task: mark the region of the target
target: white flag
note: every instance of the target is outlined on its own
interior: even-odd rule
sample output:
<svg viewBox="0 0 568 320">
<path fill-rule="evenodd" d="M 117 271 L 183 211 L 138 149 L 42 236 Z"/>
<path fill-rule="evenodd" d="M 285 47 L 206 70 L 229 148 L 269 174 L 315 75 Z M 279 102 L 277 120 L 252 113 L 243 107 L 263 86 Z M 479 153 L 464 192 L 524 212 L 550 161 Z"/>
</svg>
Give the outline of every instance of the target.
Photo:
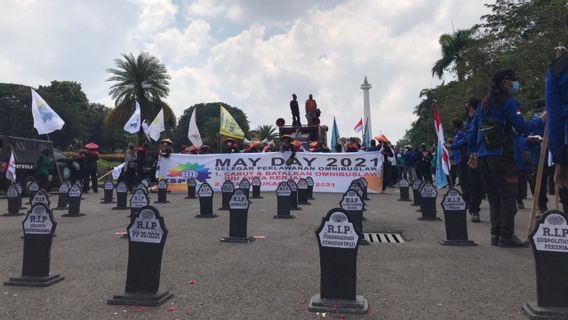
<svg viewBox="0 0 568 320">
<path fill-rule="evenodd" d="M 149 133 L 149 126 L 147 120 L 143 120 L 141 125 L 144 133 L 147 139 L 150 140 Z"/>
<path fill-rule="evenodd" d="M 189 122 L 188 134 L 188 138 L 192 143 L 192 144 L 198 148 L 202 146 L 202 142 L 198 128 L 196 124 L 196 108 L 194 108 L 192 115 Z"/>
<path fill-rule="evenodd" d="M 155 141 L 158 141 L 160 137 L 160 133 L 164 131 L 165 131 L 164 117 L 163 110 L 164 109 L 162 109 L 151 123 L 148 129 L 148 136 Z"/>
<path fill-rule="evenodd" d="M 56 130 L 62 129 L 65 123 L 54 111 L 37 92 L 31 89 L 32 97 L 32 113 L 34 122 L 34 126 L 37 130 L 39 135 L 44 134 L 48 134 Z"/>
<path fill-rule="evenodd" d="M 11 152 L 11 154 L 10 158 L 6 172 L 6 178 L 14 183 L 16 183 L 16 165 L 15 158 L 13 152 Z"/>
<path fill-rule="evenodd" d="M 125 165 L 125 162 L 123 162 L 123 163 L 118 166 L 117 166 L 112 169 L 112 173 L 111 173 L 114 180 L 118 180 Z"/>
<path fill-rule="evenodd" d="M 139 132 L 140 131 L 141 123 L 141 115 L 140 106 L 138 102 L 136 100 L 136 107 L 134 112 L 123 128 L 125 131 L 131 134 L 135 134 Z"/>
</svg>

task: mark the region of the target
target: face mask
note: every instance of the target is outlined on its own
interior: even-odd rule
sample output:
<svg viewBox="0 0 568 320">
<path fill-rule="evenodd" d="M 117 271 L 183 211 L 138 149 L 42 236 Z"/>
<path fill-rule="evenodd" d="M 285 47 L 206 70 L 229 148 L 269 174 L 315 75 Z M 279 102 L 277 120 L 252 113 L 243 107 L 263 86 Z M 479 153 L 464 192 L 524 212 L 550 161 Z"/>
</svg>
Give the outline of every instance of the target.
<svg viewBox="0 0 568 320">
<path fill-rule="evenodd" d="M 514 81 L 513 83 L 512 81 L 512 86 L 511 90 L 512 88 L 513 93 L 518 93 L 520 90 L 520 85 L 519 81 Z"/>
</svg>

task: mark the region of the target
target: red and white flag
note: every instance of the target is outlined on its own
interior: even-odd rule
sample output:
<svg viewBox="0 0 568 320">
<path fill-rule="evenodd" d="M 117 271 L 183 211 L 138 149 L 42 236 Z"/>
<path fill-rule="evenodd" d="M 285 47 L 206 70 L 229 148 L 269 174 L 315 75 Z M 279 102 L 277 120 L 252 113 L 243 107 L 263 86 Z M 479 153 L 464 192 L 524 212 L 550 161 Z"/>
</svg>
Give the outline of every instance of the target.
<svg viewBox="0 0 568 320">
<path fill-rule="evenodd" d="M 438 146 L 441 146 L 442 154 L 441 163 L 442 161 L 442 168 L 445 175 L 449 175 L 450 169 L 449 157 L 449 153 L 445 145 L 445 140 L 444 133 L 440 116 L 436 100 L 432 100 L 432 105 L 433 115 L 435 127 L 438 140 Z"/>
<path fill-rule="evenodd" d="M 355 124 L 354 131 L 357 132 L 361 132 L 363 129 L 363 124 L 362 117 L 356 125 Z"/>
<path fill-rule="evenodd" d="M 15 158 L 13 152 L 11 152 L 10 160 L 9 160 L 6 172 L 5 174 L 7 179 L 13 182 L 14 183 L 16 183 L 16 165 Z"/>
</svg>

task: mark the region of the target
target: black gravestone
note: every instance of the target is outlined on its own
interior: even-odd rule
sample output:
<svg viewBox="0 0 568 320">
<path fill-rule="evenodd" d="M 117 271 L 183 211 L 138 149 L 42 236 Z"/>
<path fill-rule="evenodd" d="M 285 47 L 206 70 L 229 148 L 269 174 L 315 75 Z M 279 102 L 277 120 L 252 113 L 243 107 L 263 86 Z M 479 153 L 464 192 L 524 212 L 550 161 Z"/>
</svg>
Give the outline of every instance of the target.
<svg viewBox="0 0 568 320">
<path fill-rule="evenodd" d="M 461 194 L 457 189 L 450 188 L 444 196 L 441 204 L 444 212 L 444 216 L 446 235 L 446 240 L 440 240 L 440 244 L 444 245 L 463 246 L 475 246 L 477 243 L 468 239 L 466 212 L 466 203 Z"/>
<path fill-rule="evenodd" d="M 221 187 L 222 205 L 218 210 L 229 210 L 229 203 L 232 195 L 235 190 L 235 188 L 233 184 L 230 180 L 225 180 L 225 181 Z"/>
<path fill-rule="evenodd" d="M 248 211 L 250 202 L 243 189 L 235 189 L 232 195 L 229 203 L 230 213 L 229 211 L 230 216 L 229 237 L 225 237 L 221 239 L 222 242 L 241 243 L 249 243 L 255 240 L 254 237 L 247 237 L 247 229 Z"/>
<path fill-rule="evenodd" d="M 319 312 L 360 313 L 366 313 L 368 309 L 368 301 L 362 296 L 357 294 L 356 286 L 357 280 L 357 255 L 360 237 L 362 236 L 359 230 L 354 226 L 352 218 L 348 212 L 339 208 L 334 208 L 327 213 L 320 226 L 315 232 L 319 247 L 321 276 L 320 285 L 320 293 L 311 297 L 308 308 L 310 311 Z"/>
<path fill-rule="evenodd" d="M 127 206 L 127 200 L 128 188 L 125 182 L 121 181 L 122 182 L 119 182 L 116 188 L 117 199 L 116 203 L 116 207 L 112 208 L 114 210 L 125 210 L 129 209 Z"/>
<path fill-rule="evenodd" d="M 50 209 L 50 202 L 48 193 L 45 190 L 41 189 L 37 191 L 32 200 L 31 203 L 32 206 L 37 203 L 41 203 L 45 205 Z"/>
<path fill-rule="evenodd" d="M 291 192 L 291 194 L 289 198 L 290 200 L 290 210 L 296 211 L 301 210 L 303 209 L 299 207 L 298 206 L 298 190 L 296 182 L 292 179 L 289 179 L 287 182 L 290 188 Z"/>
<path fill-rule="evenodd" d="M 61 216 L 68 217 L 78 217 L 86 215 L 81 213 L 80 214 L 81 196 L 82 194 L 80 185 L 78 184 L 74 184 L 70 189 L 68 194 L 69 196 L 69 202 L 68 213 Z"/>
<path fill-rule="evenodd" d="M 169 201 L 167 201 L 167 184 L 166 180 L 162 179 L 158 182 L 157 188 L 158 198 L 158 200 L 154 203 L 169 203 Z"/>
<path fill-rule="evenodd" d="M 251 185 L 248 179 L 244 178 L 239 182 L 239 189 L 243 190 L 248 200 L 249 196 L 249 193 Z"/>
<path fill-rule="evenodd" d="M 422 213 L 422 216 L 417 218 L 419 220 L 441 220 L 436 215 L 437 211 L 436 210 L 436 206 L 437 190 L 430 182 L 426 181 L 421 186 L 419 191 L 420 195 L 420 209 Z"/>
<path fill-rule="evenodd" d="M 367 193 L 368 188 L 368 184 L 367 180 L 363 177 L 362 177 L 358 179 L 361 183 L 363 188 L 363 196 L 362 200 L 369 201 L 371 200 L 368 197 L 368 191 Z"/>
<path fill-rule="evenodd" d="M 254 177 L 252 181 L 252 198 L 255 199 L 260 199 L 264 198 L 261 196 L 261 187 L 262 183 L 259 177 Z"/>
<path fill-rule="evenodd" d="M 197 181 L 193 178 L 189 178 L 187 181 L 187 194 L 186 199 L 194 199 L 196 196 L 196 189 Z"/>
<path fill-rule="evenodd" d="M 103 202 L 101 203 L 113 203 L 114 184 L 113 183 L 111 180 L 106 180 L 103 186 L 104 192 Z"/>
<path fill-rule="evenodd" d="M 143 185 L 146 190 L 147 191 L 149 187 L 149 181 L 145 178 L 141 180 L 140 184 Z"/>
<path fill-rule="evenodd" d="M 357 180 L 353 180 L 355 181 L 352 181 L 348 189 L 351 189 L 356 191 L 359 196 L 363 199 L 363 190 L 361 182 Z M 366 211 L 365 205 L 363 208 L 363 211 Z"/>
<path fill-rule="evenodd" d="M 287 182 L 281 182 L 278 186 L 275 192 L 277 199 L 277 215 L 274 216 L 275 219 L 293 219 L 296 217 L 290 214 L 290 201 L 291 191 L 289 186 Z"/>
<path fill-rule="evenodd" d="M 58 192 L 58 201 L 56 210 L 62 210 L 67 209 L 68 204 L 69 200 L 68 194 L 70 187 L 71 186 L 69 182 L 65 182 L 60 185 Z"/>
<path fill-rule="evenodd" d="M 415 179 L 412 183 L 413 199 L 412 206 L 420 206 L 420 192 L 419 192 L 422 182 L 421 180 L 417 179 Z"/>
<path fill-rule="evenodd" d="M 308 185 L 306 180 L 301 178 L 298 182 L 297 186 L 298 190 L 298 204 L 305 205 L 310 205 L 310 203 L 308 200 L 309 197 L 308 192 Z"/>
<path fill-rule="evenodd" d="M 150 202 L 147 195 L 142 188 L 137 188 L 133 194 L 132 195 L 130 201 L 130 207 L 131 211 L 130 216 L 131 221 L 133 220 L 136 215 L 143 207 L 148 206 Z"/>
<path fill-rule="evenodd" d="M 314 185 L 315 185 L 314 181 L 311 177 L 307 176 L 309 177 L 305 178 L 307 183 L 308 183 L 308 199 L 312 200 L 316 199 L 313 197 L 313 193 Z"/>
<path fill-rule="evenodd" d="M 523 309 L 531 319 L 568 319 L 568 295 L 566 295 L 566 288 L 568 288 L 568 275 L 565 270 L 568 270 L 568 242 L 567 238 L 568 234 L 568 216 L 562 212 L 554 210 L 543 214 L 537 225 L 529 237 L 535 262 L 537 300 L 524 305 Z"/>
<path fill-rule="evenodd" d="M 8 212 L 3 215 L 8 216 L 19 216 L 24 214 L 19 212 L 18 193 L 16 186 L 12 183 L 8 188 L 6 193 L 8 205 Z"/>
<path fill-rule="evenodd" d="M 342 200 L 340 202 L 340 207 L 348 212 L 352 216 L 355 227 L 357 227 L 361 234 L 363 234 L 363 210 L 365 206 L 365 203 L 360 196 L 355 190 L 349 189 L 343 196 Z M 369 242 L 361 236 L 359 240 L 361 245 L 369 245 Z"/>
<path fill-rule="evenodd" d="M 400 197 L 398 201 L 411 201 L 409 195 L 409 187 L 410 185 L 408 181 L 404 178 L 402 178 L 399 182 L 398 186 L 399 188 Z"/>
<path fill-rule="evenodd" d="M 35 181 L 33 181 L 28 184 L 27 189 L 29 198 L 29 202 L 28 202 L 30 205 L 36 192 L 40 189 L 39 184 Z"/>
<path fill-rule="evenodd" d="M 47 287 L 65 279 L 58 274 L 50 274 L 50 256 L 53 237 L 57 224 L 54 220 L 53 216 L 48 207 L 41 203 L 32 206 L 22 223 L 24 235 L 23 263 L 21 276 L 10 278 L 8 282 L 4 282 L 5 285 L 16 286 Z"/>
<path fill-rule="evenodd" d="M 200 206 L 200 214 L 195 216 L 197 218 L 215 218 L 219 216 L 217 214 L 213 214 L 213 200 L 214 192 L 211 186 L 207 183 L 202 183 L 199 188 L 197 193 L 199 198 Z"/>
<path fill-rule="evenodd" d="M 18 205 L 19 209 L 26 209 L 26 207 L 23 207 L 22 204 L 22 197 L 23 191 L 21 185 L 18 183 L 16 183 L 15 186 L 18 193 Z"/>
<path fill-rule="evenodd" d="M 146 206 L 134 217 L 127 229 L 129 242 L 128 253 L 128 260 L 126 286 L 124 295 L 114 295 L 113 298 L 108 300 L 108 304 L 117 305 L 150 306 L 159 306 L 174 296 L 167 291 L 163 292 L 158 292 L 160 283 L 161 267 L 163 252 L 168 232 L 165 225 L 163 217 L 161 217 L 157 209 L 151 206 Z"/>
</svg>

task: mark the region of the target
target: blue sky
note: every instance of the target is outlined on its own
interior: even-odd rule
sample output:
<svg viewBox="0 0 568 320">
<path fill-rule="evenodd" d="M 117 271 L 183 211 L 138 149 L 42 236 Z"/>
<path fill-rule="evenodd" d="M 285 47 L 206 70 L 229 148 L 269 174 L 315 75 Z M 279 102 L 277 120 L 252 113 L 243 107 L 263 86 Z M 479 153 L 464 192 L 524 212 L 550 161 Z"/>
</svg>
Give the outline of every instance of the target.
<svg viewBox="0 0 568 320">
<path fill-rule="evenodd" d="M 222 101 L 241 108 L 247 113 L 253 128 L 262 124 L 273 124 L 278 116 L 292 122 L 288 104 L 292 93 L 296 93 L 302 103 L 311 92 L 322 110 L 322 122 L 330 126 L 335 115 L 342 136 L 356 136 L 353 128 L 363 113 L 363 96 L 360 87 L 365 74 L 373 87 L 370 92 L 372 120 L 375 135 L 381 132 L 394 141 L 402 137 L 415 117 L 411 111 L 419 101 L 418 94 L 421 89 L 437 85 L 441 80 L 431 78 L 430 68 L 440 55 L 438 40 L 440 34 L 452 32 L 452 22 L 456 29 L 469 27 L 479 21 L 479 17 L 488 11 L 481 0 L 318 0 L 314 1 L 294 0 L 283 1 L 253 0 L 234 1 L 226 0 L 129 0 L 125 1 L 17 0 L 0 0 L 0 32 L 4 40 L 0 49 L 0 82 L 20 83 L 36 87 L 54 80 L 70 80 L 80 82 L 90 100 L 112 106 L 108 93 L 107 70 L 121 53 L 148 51 L 165 63 L 171 76 L 170 94 L 167 101 L 179 117 L 188 106 L 203 102 Z"/>
</svg>

